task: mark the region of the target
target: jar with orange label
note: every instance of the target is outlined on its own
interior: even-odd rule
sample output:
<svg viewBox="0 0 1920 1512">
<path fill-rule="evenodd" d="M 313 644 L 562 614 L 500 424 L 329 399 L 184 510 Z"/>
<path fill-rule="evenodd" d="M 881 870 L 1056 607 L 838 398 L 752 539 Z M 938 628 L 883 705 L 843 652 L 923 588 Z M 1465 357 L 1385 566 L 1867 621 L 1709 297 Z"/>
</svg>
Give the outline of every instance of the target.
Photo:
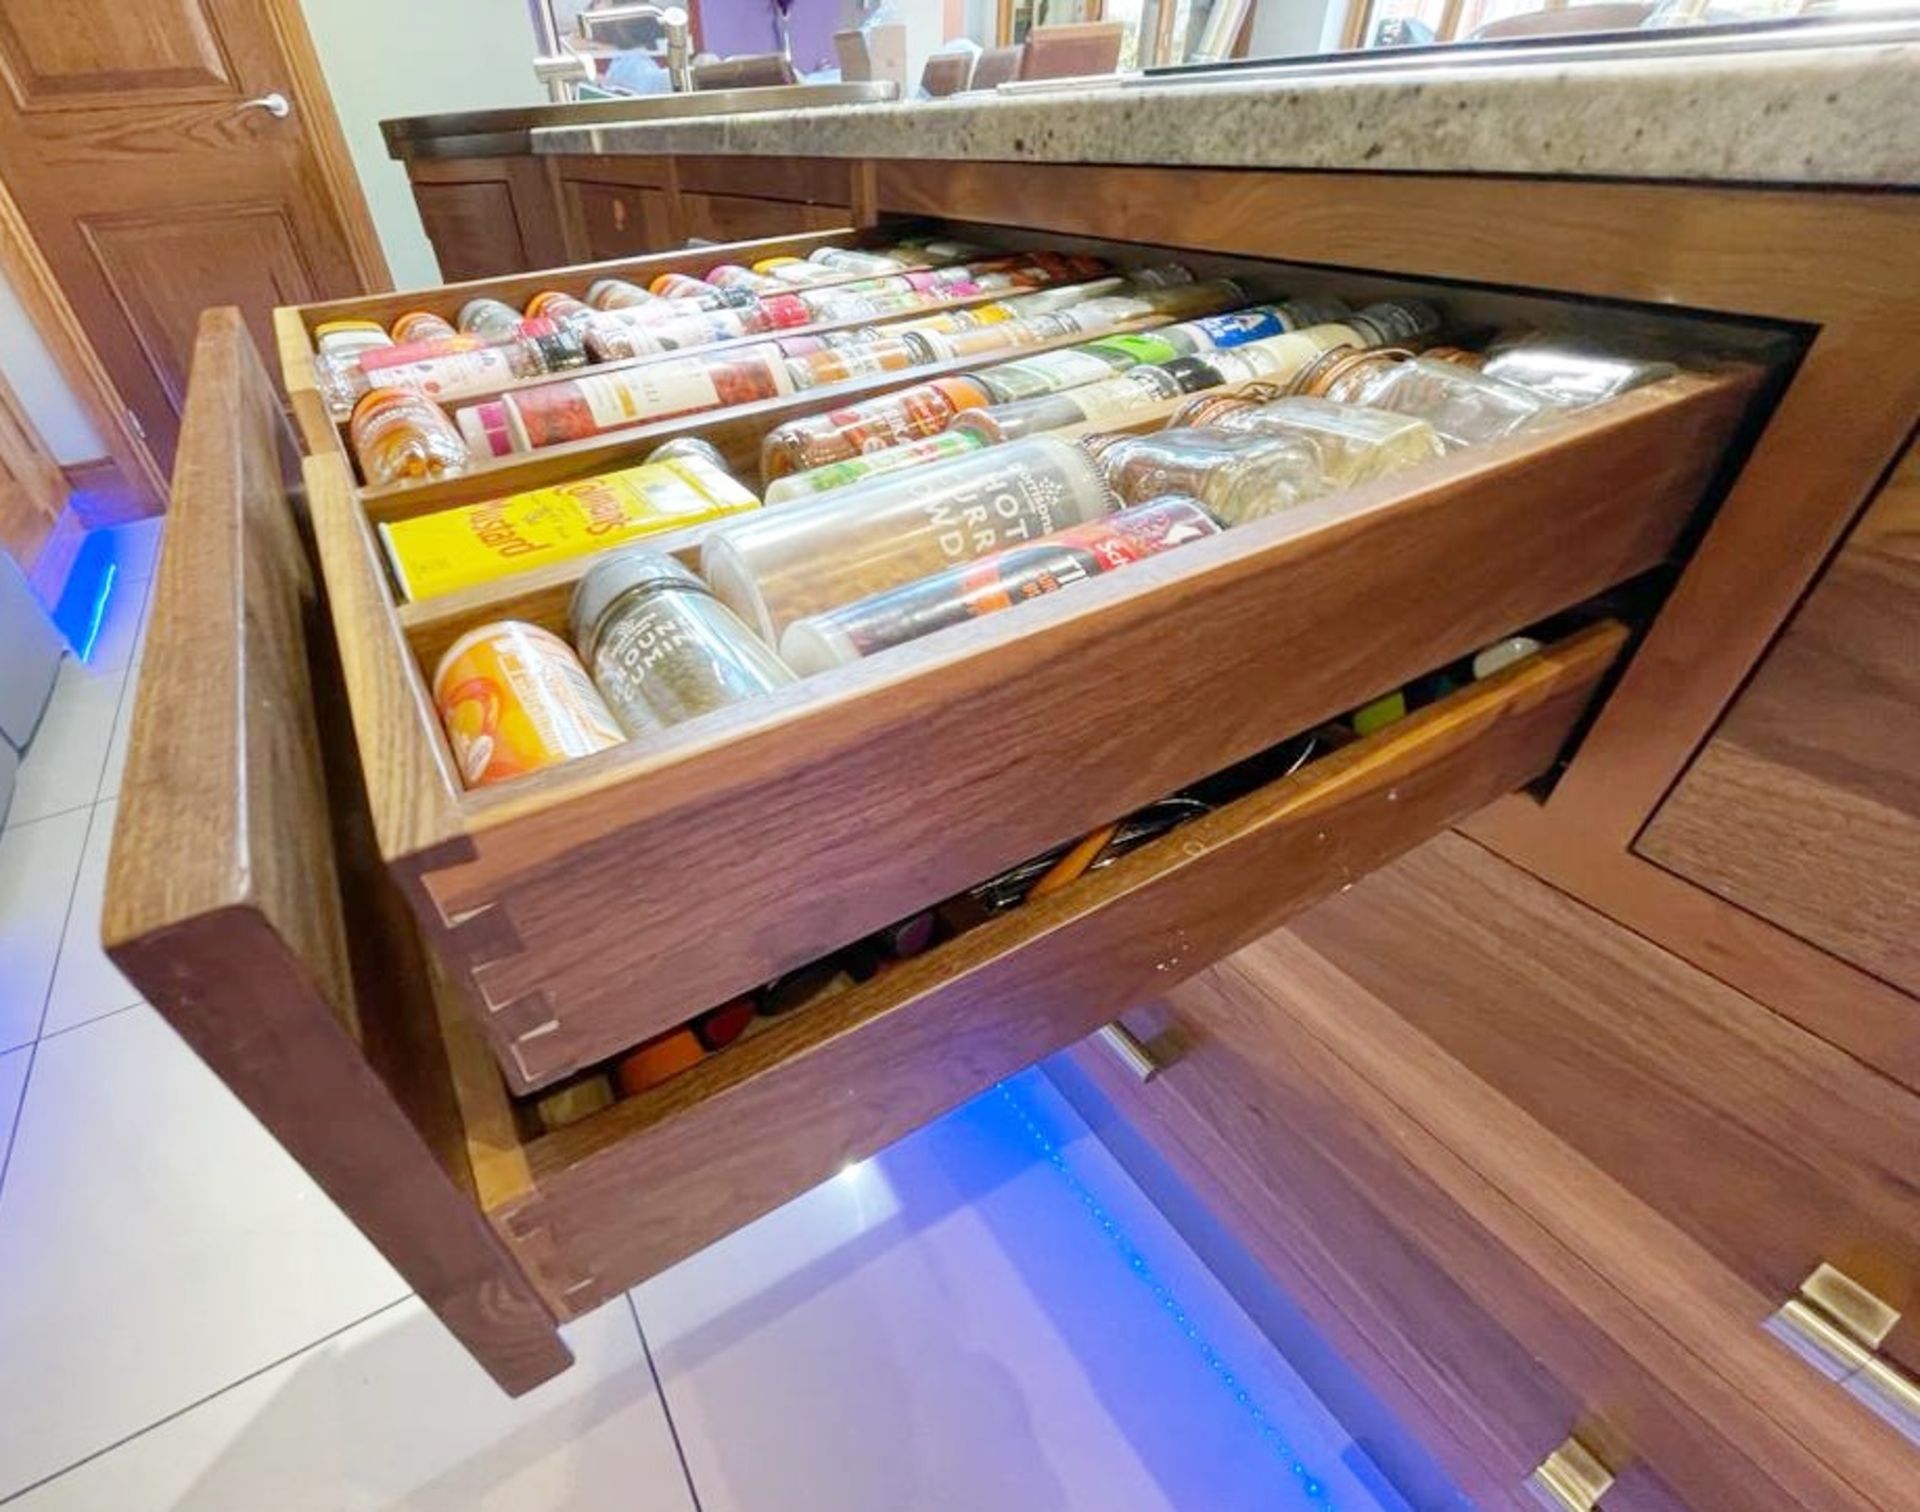
<svg viewBox="0 0 1920 1512">
<path fill-rule="evenodd" d="M 991 402 L 989 393 L 977 382 L 964 376 L 935 380 L 786 423 L 770 431 L 762 441 L 762 476 L 770 481 L 794 472 L 840 461 L 943 431 L 956 413 Z"/>
<path fill-rule="evenodd" d="M 532 623 L 507 620 L 482 625 L 460 637 L 441 659 L 433 677 L 432 694 L 463 782 L 469 788 L 488 785 L 615 746 L 626 737 L 573 651 L 563 639 Z"/>
</svg>

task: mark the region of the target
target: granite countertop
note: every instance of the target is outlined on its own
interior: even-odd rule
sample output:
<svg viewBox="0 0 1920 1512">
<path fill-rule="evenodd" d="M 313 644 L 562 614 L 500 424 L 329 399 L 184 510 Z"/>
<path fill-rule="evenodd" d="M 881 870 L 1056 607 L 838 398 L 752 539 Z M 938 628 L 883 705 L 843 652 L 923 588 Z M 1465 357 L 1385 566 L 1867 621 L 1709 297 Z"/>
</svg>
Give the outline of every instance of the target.
<svg viewBox="0 0 1920 1512">
<path fill-rule="evenodd" d="M 1920 187 L 1920 40 L 1871 43 L 1609 56 L 1530 57 L 1471 63 L 1430 57 L 1369 66 L 1279 65 L 1260 74 L 954 97 L 943 100 L 536 130 L 533 149 L 542 154 L 726 154 L 1460 172 L 1801 184 Z"/>
</svg>

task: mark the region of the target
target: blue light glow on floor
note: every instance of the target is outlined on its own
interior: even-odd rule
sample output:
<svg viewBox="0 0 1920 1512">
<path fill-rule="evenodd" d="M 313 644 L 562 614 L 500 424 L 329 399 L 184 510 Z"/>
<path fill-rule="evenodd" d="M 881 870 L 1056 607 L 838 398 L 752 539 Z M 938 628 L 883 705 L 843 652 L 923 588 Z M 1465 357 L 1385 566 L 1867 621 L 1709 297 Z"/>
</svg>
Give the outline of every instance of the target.
<svg viewBox="0 0 1920 1512">
<path fill-rule="evenodd" d="M 1114 1246 L 1137 1280 L 1151 1292 L 1157 1304 L 1195 1348 L 1223 1389 L 1252 1420 L 1261 1437 L 1287 1467 L 1310 1504 L 1331 1509 L 1333 1503 L 1322 1480 L 1313 1474 L 1207 1338 L 1202 1334 L 1171 1290 L 1162 1282 L 1126 1233 L 1074 1172 L 1065 1157 L 1032 1116 L 1011 1084 L 1002 1082 L 995 1091 L 1048 1165 L 1058 1174 Z"/>
</svg>

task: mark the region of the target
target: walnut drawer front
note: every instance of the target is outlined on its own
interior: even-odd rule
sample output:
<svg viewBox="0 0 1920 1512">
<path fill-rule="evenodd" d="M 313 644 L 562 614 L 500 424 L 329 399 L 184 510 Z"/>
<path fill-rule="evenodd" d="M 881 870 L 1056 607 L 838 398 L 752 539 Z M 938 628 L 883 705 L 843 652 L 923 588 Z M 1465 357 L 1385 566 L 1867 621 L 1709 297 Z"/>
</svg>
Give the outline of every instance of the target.
<svg viewBox="0 0 1920 1512">
<path fill-rule="evenodd" d="M 1183 786 L 1659 563 L 1685 527 L 1753 393 L 1753 369 L 1658 383 L 1542 431 L 1272 518 L 891 655 L 816 678 L 662 735 L 482 792 L 459 792 L 423 685 L 427 651 L 461 624 L 437 623 L 432 643 L 390 601 L 374 541 L 337 457 L 309 461 L 309 491 L 382 846 L 418 910 L 430 946 L 467 989 L 488 1040 L 515 1090 L 535 1089 Z M 530 608 L 559 620 L 565 599 L 548 597 Z"/>
<path fill-rule="evenodd" d="M 1176 830 L 1056 893 L 993 919 L 863 985 L 777 1021 L 661 1086 L 524 1145 L 515 1140 L 499 1076 L 469 1021 L 450 1011 L 471 1140 L 487 1168 L 479 1201 L 563 1314 L 592 1307 L 883 1147 L 1008 1075 L 1086 1036 L 1122 1004 L 1180 980 L 1551 765 L 1624 641 L 1619 626 L 1603 623 Z"/>
</svg>

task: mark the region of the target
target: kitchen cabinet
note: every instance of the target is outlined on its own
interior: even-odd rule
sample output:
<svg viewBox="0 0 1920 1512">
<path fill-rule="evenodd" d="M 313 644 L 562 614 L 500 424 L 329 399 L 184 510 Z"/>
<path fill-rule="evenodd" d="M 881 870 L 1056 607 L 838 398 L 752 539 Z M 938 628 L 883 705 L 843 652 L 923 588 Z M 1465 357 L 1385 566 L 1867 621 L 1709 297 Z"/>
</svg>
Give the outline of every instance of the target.
<svg viewBox="0 0 1920 1512">
<path fill-rule="evenodd" d="M 106 926 L 114 958 L 367 1232 L 504 1387 L 522 1391 L 566 1364 L 556 1327 L 1026 1065 L 1165 1005 L 1195 1054 L 1162 1072 L 1180 1117 L 1148 1116 L 1281 1276 L 1320 1291 L 1324 1316 L 1492 1499 L 1574 1432 L 1622 1476 L 1614 1505 L 1884 1504 L 1915 1464 L 1899 1433 L 1762 1329 L 1808 1271 L 1830 1262 L 1904 1314 L 1912 1299 L 1911 1092 L 1900 1055 L 1913 1003 L 1889 985 L 1857 1015 L 1850 967 L 1786 930 L 1732 954 L 1726 900 L 1643 859 L 1633 846 L 1905 439 L 1920 302 L 1891 255 L 1913 212 L 1892 196 L 1103 166 L 687 159 L 594 165 L 592 182 L 706 213 L 727 197 L 815 206 L 771 238 L 280 312 L 297 444 L 232 316 L 206 319 L 116 838 Z M 1431 296 L 1463 323 L 1662 335 L 1688 347 L 1688 371 L 1530 433 L 1279 516 L 913 649 L 495 790 L 461 790 L 424 687 L 437 656 L 469 627 L 507 614 L 559 627 L 579 567 L 565 564 L 418 604 L 397 602 L 374 533 L 379 522 L 604 470 L 676 435 L 701 434 L 750 477 L 767 426 L 899 384 L 887 374 L 501 459 L 419 488 L 365 487 L 310 379 L 315 325 L 633 278 L 896 234 L 903 217 L 979 241 L 1074 246 L 1353 297 Z M 530 1100 L 666 1027 L 1528 626 L 1543 652 L 1235 798 L 1201 819 L 555 1133 L 529 1119 Z M 1689 907 L 1649 920 L 1641 872 L 1686 890 Z M 1904 1323 L 1879 1342 L 1881 1368 L 1916 1363 Z M 588 180 L 557 158 L 554 181 L 584 207 Z"/>
</svg>

